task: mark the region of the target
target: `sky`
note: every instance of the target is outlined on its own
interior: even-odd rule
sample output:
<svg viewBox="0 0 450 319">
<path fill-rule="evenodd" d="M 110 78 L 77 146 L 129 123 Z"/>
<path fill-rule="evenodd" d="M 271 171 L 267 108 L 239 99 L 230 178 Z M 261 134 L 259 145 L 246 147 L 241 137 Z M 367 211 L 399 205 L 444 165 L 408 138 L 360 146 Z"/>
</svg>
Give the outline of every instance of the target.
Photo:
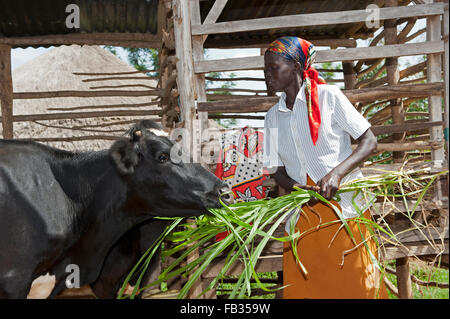
<svg viewBox="0 0 450 319">
<path fill-rule="evenodd" d="M 208 49 L 205 58 L 207 60 L 256 56 L 260 55 L 260 49 Z M 44 53 L 53 47 L 44 48 L 18 48 L 12 50 L 12 68 L 13 70 L 24 63 Z M 242 88 L 264 90 L 266 89 L 264 81 L 235 81 L 236 85 L 235 88 Z M 236 77 L 252 77 L 263 78 L 264 76 L 262 70 L 251 70 L 247 71 L 240 71 L 224 72 L 224 77 L 228 77 L 226 73 L 234 73 Z M 400 57 L 399 60 L 400 68 L 417 63 L 420 56 L 413 57 Z M 255 127 L 263 127 L 263 120 L 239 120 L 237 126 L 249 125 Z M 426 19 L 419 19 L 414 27 L 409 34 L 412 34 L 418 30 L 424 28 L 426 24 Z M 117 48 L 117 53 L 120 59 L 128 63 L 125 52 L 121 48 Z M 358 46 L 368 46 L 368 41 L 364 40 L 357 40 Z M 418 42 L 425 41 L 425 34 L 423 34 L 416 38 L 414 42 Z M 337 73 L 336 78 L 342 78 L 343 77 L 342 73 Z M 325 47 L 317 47 L 317 50 L 329 49 Z M 401 30 L 404 25 L 402 25 L 397 29 Z M 237 94 L 251 94 L 249 93 L 239 93 Z"/>
</svg>

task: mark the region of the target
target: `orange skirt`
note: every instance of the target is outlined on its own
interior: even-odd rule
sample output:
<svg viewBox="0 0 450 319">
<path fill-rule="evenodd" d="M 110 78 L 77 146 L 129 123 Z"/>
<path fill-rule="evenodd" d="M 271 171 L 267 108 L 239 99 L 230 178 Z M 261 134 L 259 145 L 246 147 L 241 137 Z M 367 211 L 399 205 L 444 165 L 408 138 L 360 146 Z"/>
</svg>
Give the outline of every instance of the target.
<svg viewBox="0 0 450 319">
<path fill-rule="evenodd" d="M 317 225 L 340 220 L 332 208 L 322 203 L 318 203 L 309 207 L 305 204 L 295 229 L 303 232 L 309 229 L 313 230 L 305 234 L 297 241 L 297 250 L 299 259 L 306 269 L 306 276 L 297 265 L 293 254 L 290 242 L 285 243 L 283 255 L 283 284 L 289 287 L 283 288 L 283 299 L 370 299 L 375 298 L 388 299 L 388 294 L 380 273 L 373 265 L 365 244 L 355 246 L 345 227 L 340 228 L 341 222 L 319 227 L 313 231 Z M 347 220 L 357 244 L 362 243 L 360 231 L 356 222 L 351 219 Z M 368 240 L 367 245 L 377 259 L 378 257 L 376 245 L 373 240 Z M 360 229 L 367 241 L 371 235 L 364 225 L 360 223 Z M 363 214 L 367 219 L 372 218 L 368 210 Z M 308 175 L 308 185 L 315 185 Z M 332 203 L 339 207 L 337 203 Z"/>
</svg>

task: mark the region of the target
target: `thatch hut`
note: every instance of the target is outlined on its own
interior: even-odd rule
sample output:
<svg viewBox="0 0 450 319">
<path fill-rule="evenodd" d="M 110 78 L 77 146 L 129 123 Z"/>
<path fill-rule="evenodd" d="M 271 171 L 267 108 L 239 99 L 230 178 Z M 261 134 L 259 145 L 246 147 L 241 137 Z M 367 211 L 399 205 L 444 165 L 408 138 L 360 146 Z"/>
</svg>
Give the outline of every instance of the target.
<svg viewBox="0 0 450 319">
<path fill-rule="evenodd" d="M 121 135 L 130 126 L 132 121 L 142 118 L 158 118 L 154 115 L 141 116 L 111 116 L 82 118 L 91 113 L 101 111 L 110 111 L 114 115 L 116 111 L 137 110 L 158 110 L 156 96 L 111 96 L 77 97 L 73 96 L 31 99 L 14 99 L 14 115 L 59 114 L 63 113 L 68 115 L 65 119 L 24 121 L 14 123 L 14 138 L 21 139 L 33 138 L 64 149 L 93 150 L 107 148 L 115 136 Z M 72 45 L 56 47 L 13 70 L 13 92 L 97 91 L 104 90 L 120 90 L 147 91 L 156 88 L 157 81 L 142 73 L 138 73 L 134 68 L 99 46 L 86 46 Z M 70 113 L 79 114 L 72 117 Z"/>
</svg>

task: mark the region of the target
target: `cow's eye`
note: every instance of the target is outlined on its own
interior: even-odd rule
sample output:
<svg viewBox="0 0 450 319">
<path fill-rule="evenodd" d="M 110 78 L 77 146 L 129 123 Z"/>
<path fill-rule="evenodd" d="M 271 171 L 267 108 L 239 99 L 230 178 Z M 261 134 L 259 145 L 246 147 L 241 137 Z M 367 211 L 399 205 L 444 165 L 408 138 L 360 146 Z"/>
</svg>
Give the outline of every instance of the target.
<svg viewBox="0 0 450 319">
<path fill-rule="evenodd" d="M 159 155 L 158 160 L 160 163 L 164 163 L 168 161 L 170 158 L 168 154 L 167 153 L 163 153 Z"/>
</svg>

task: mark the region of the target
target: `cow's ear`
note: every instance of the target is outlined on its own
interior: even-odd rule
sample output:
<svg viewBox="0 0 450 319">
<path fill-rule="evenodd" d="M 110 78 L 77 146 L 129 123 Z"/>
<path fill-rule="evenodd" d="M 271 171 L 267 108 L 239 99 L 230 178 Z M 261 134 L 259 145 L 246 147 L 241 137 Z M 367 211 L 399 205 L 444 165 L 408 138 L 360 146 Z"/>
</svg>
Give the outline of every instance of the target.
<svg viewBox="0 0 450 319">
<path fill-rule="evenodd" d="M 110 155 L 118 169 L 121 174 L 128 175 L 134 173 L 134 169 L 137 165 L 139 160 L 139 156 L 137 150 L 135 146 L 135 142 L 129 139 L 120 139 L 113 144 L 110 149 Z"/>
</svg>

